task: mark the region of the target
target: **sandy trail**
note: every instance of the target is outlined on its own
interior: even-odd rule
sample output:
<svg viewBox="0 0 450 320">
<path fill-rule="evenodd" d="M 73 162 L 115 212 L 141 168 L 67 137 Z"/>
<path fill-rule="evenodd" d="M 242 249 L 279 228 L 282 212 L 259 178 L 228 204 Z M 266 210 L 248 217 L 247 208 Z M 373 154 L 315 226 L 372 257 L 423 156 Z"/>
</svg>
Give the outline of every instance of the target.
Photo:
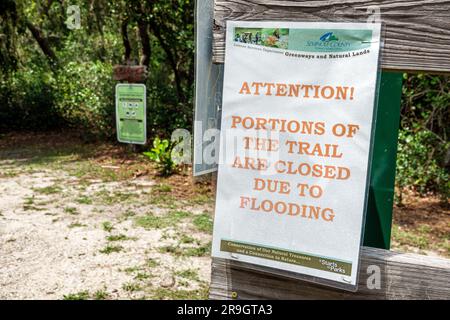
<svg viewBox="0 0 450 320">
<path fill-rule="evenodd" d="M 88 184 L 62 170 L 45 169 L 45 165 L 38 170 L 24 170 L 20 161 L 14 163 L 4 159 L 0 164 L 0 299 L 59 299 L 68 298 L 129 299 L 175 298 L 179 297 L 206 298 L 210 274 L 210 261 L 209 254 L 196 253 L 195 249 L 208 246 L 211 240 L 210 233 L 198 229 L 193 223 L 196 218 L 212 208 L 208 205 L 193 205 L 175 200 L 169 205 L 149 204 L 159 196 L 151 193 L 156 183 L 149 178 L 110 182 L 93 180 Z M 151 221 L 169 221 L 161 226 L 157 224 L 148 226 L 135 222 L 142 217 Z M 167 218 L 174 215 L 173 223 Z"/>
</svg>

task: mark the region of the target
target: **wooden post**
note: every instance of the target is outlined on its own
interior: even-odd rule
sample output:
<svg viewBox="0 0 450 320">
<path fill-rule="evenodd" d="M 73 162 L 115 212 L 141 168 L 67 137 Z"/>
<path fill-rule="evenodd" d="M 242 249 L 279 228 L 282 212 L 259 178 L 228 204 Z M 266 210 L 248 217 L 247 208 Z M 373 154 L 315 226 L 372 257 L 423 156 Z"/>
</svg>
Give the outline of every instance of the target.
<svg viewBox="0 0 450 320">
<path fill-rule="evenodd" d="M 402 85 L 399 75 L 388 74 L 384 71 L 411 72 L 450 73 L 450 0 L 445 0 L 435 3 L 424 0 L 411 1 L 407 0 L 377 0 L 366 2 L 351 0 L 312 1 L 296 0 L 253 0 L 241 1 L 215 0 L 214 24 L 213 61 L 220 64 L 224 62 L 226 21 L 294 21 L 367 22 L 375 7 L 379 8 L 385 32 L 381 58 L 383 77 L 390 78 L 392 84 L 396 89 L 390 90 L 391 94 L 379 98 L 384 107 L 379 109 L 379 114 L 388 114 L 390 118 L 385 121 L 384 130 L 392 130 L 387 137 L 378 132 L 376 138 L 389 149 L 388 160 L 379 153 L 378 160 L 374 159 L 374 170 L 380 170 L 382 178 L 372 179 L 371 187 L 393 188 L 395 167 L 395 155 L 397 127 L 396 118 L 399 113 L 399 91 L 395 92 Z M 364 248 L 360 273 L 360 290 L 356 293 L 343 292 L 307 283 L 298 279 L 298 275 L 286 272 L 253 265 L 220 259 L 213 259 L 210 297 L 214 299 L 354 299 L 450 299 L 450 260 L 409 254 L 401 254 L 374 248 Z M 371 205 L 375 213 L 368 216 L 365 245 L 389 248 L 392 202 L 392 194 L 380 197 L 373 196 Z M 369 266 L 380 267 L 382 272 L 381 289 L 370 290 L 367 285 Z M 390 163 L 381 169 L 383 161 Z M 395 107 L 390 113 L 386 106 Z"/>
<path fill-rule="evenodd" d="M 355 293 L 341 291 L 336 289 L 332 289 L 299 280 L 295 275 L 288 272 L 273 270 L 263 267 L 221 259 L 213 259 L 212 266 L 212 275 L 210 293 L 210 299 L 281 299 L 285 300 L 294 299 L 386 299 L 390 300 L 399 299 L 450 299 L 450 260 L 413 254 L 397 253 L 385 250 L 372 248 L 363 248 L 360 269 L 359 290 Z M 369 277 L 375 269 L 368 269 L 369 265 L 379 267 L 381 275 L 379 288 Z"/>
</svg>

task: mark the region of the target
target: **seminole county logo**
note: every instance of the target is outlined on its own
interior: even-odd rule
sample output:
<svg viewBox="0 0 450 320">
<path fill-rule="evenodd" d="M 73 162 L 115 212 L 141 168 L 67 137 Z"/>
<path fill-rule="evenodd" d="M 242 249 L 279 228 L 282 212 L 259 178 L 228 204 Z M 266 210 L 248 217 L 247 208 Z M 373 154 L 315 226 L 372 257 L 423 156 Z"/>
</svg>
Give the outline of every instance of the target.
<svg viewBox="0 0 450 320">
<path fill-rule="evenodd" d="M 325 42 L 335 41 L 339 41 L 339 39 L 332 33 L 334 32 L 328 32 L 326 33 L 320 37 L 320 41 Z"/>
<path fill-rule="evenodd" d="M 368 48 L 371 46 L 372 34 L 372 30 L 368 29 L 289 29 L 289 50 L 309 52 L 346 52 L 360 50 Z"/>
</svg>

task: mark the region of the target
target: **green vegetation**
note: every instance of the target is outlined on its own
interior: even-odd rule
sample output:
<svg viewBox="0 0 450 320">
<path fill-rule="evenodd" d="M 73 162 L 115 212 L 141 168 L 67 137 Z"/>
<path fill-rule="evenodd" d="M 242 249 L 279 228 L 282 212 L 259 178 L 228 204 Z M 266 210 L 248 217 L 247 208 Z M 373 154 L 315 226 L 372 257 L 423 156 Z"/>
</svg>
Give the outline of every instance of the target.
<svg viewBox="0 0 450 320">
<path fill-rule="evenodd" d="M 186 270 L 180 271 L 176 273 L 177 276 L 190 280 L 199 281 L 199 278 L 198 273 L 196 270 L 188 269 Z"/>
<path fill-rule="evenodd" d="M 141 289 L 140 285 L 139 285 L 135 283 L 127 283 L 125 284 L 124 284 L 122 288 L 126 291 L 131 293 L 137 291 L 141 290 Z"/>
<path fill-rule="evenodd" d="M 402 190 L 407 189 L 412 189 L 422 195 L 429 193 L 435 193 L 441 196 L 442 200 L 447 203 L 450 196 L 450 144 L 449 140 L 450 132 L 450 82 L 448 76 L 435 76 L 423 74 L 409 75 L 404 74 L 401 127 L 399 139 L 399 149 L 397 165 L 397 184 L 399 191 L 397 195 L 397 200 L 400 204 L 402 200 Z"/>
<path fill-rule="evenodd" d="M 160 263 L 159 262 L 155 260 L 150 258 L 149 260 L 148 258 L 147 265 L 150 268 L 154 268 L 160 265 Z"/>
<path fill-rule="evenodd" d="M 100 250 L 100 253 L 105 254 L 117 253 L 122 251 L 125 249 L 121 246 L 117 246 L 107 245 L 104 249 Z"/>
<path fill-rule="evenodd" d="M 77 208 L 71 207 L 66 207 L 62 210 L 66 213 L 71 215 L 75 215 L 79 214 Z"/>
<path fill-rule="evenodd" d="M 213 227 L 213 220 L 210 214 L 206 213 L 199 215 L 194 218 L 193 223 L 197 228 L 198 229 L 201 231 L 209 233 L 212 233 Z"/>
<path fill-rule="evenodd" d="M 204 300 L 208 298 L 209 287 L 203 285 L 200 289 L 196 290 L 181 290 L 183 289 L 172 290 L 164 288 L 159 288 L 155 289 L 151 292 L 152 294 L 152 299 L 159 300 Z"/>
<path fill-rule="evenodd" d="M 193 45 L 194 1 L 186 0 L 141 2 L 137 1 L 76 1 L 69 3 L 59 1 L 3 0 L 0 9 L 1 24 L 0 63 L 0 116 L 3 120 L 0 124 L 0 131 L 19 130 L 44 130 L 69 126 L 83 130 L 85 139 L 104 138 L 109 139 L 115 135 L 113 94 L 115 83 L 112 79 L 113 64 L 140 64 L 148 67 L 148 77 L 145 83 L 148 89 L 147 94 L 152 111 L 148 116 L 149 136 L 169 136 L 174 129 L 181 127 L 190 129 L 192 116 L 192 90 L 194 75 Z M 67 13 L 68 5 L 77 5 L 80 10 L 81 25 L 72 27 L 65 23 L 73 18 Z"/>
<path fill-rule="evenodd" d="M 106 221 L 102 223 L 102 226 L 103 230 L 107 232 L 111 232 L 114 228 L 114 227 L 111 222 L 107 221 Z"/>
<path fill-rule="evenodd" d="M 90 295 L 88 291 L 82 291 L 77 293 L 65 295 L 63 296 L 63 300 L 88 300 L 90 297 Z"/>
<path fill-rule="evenodd" d="M 417 248 L 423 251 L 434 251 L 438 252 L 444 256 L 450 257 L 450 236 L 446 234 L 433 229 L 431 226 L 424 224 L 414 228 L 406 228 L 396 224 L 394 224 L 392 230 L 392 239 L 395 244 L 404 250 L 408 251 L 412 248 Z"/>
<path fill-rule="evenodd" d="M 106 238 L 108 240 L 106 241 L 115 242 L 120 241 L 135 240 L 135 238 L 132 238 L 122 234 L 118 234 L 120 235 L 111 235 Z"/>
<path fill-rule="evenodd" d="M 41 188 L 38 188 L 32 189 L 36 192 L 45 195 L 57 194 L 63 191 L 61 187 L 57 185 L 52 185 L 54 186 L 50 186 Z"/>
<path fill-rule="evenodd" d="M 92 295 L 87 291 L 82 291 L 77 293 L 65 295 L 63 296 L 63 300 L 87 300 L 91 299 L 96 300 L 105 300 L 109 298 L 109 294 L 104 290 L 98 290 Z"/>
<path fill-rule="evenodd" d="M 109 294 L 104 290 L 99 290 L 94 293 L 94 300 L 105 300 L 109 298 Z"/>
<path fill-rule="evenodd" d="M 157 216 L 152 213 L 151 212 L 144 216 L 137 217 L 135 220 L 135 224 L 146 229 L 160 229 L 170 227 L 175 227 L 177 223 L 178 223 L 191 216 L 191 212 L 181 211 L 170 211 L 162 216 Z"/>
<path fill-rule="evenodd" d="M 210 242 L 202 245 L 198 245 L 194 247 L 183 247 L 179 245 L 171 245 L 160 247 L 159 250 L 160 253 L 165 253 L 172 254 L 176 256 L 193 257 L 200 257 L 209 255 L 211 251 L 211 244 Z"/>
<path fill-rule="evenodd" d="M 159 169 L 161 175 L 165 176 L 169 176 L 175 172 L 177 166 L 172 157 L 173 144 L 168 140 L 162 140 L 158 137 L 153 140 L 153 147 L 150 151 L 142 153 L 156 163 Z"/>
<path fill-rule="evenodd" d="M 92 199 L 86 196 L 82 196 L 78 198 L 75 201 L 79 204 L 91 205 L 93 203 Z"/>
<path fill-rule="evenodd" d="M 71 223 L 68 227 L 69 229 L 78 228 L 86 227 L 86 225 L 76 222 L 77 223 Z"/>
<path fill-rule="evenodd" d="M 158 184 L 152 188 L 152 192 L 155 193 L 168 193 L 172 191 L 172 187 L 170 185 L 164 184 Z"/>
</svg>

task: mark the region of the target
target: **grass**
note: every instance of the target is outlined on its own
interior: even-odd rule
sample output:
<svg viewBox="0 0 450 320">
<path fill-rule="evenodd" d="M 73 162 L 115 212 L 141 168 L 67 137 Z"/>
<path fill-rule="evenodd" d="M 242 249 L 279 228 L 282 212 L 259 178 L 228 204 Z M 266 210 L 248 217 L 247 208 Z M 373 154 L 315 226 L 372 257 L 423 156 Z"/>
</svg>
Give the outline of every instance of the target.
<svg viewBox="0 0 450 320">
<path fill-rule="evenodd" d="M 428 230 L 428 228 L 417 229 L 416 231 L 402 229 L 401 226 L 394 225 L 392 229 L 392 239 L 397 242 L 398 242 L 400 246 L 411 246 L 416 247 L 422 250 L 429 249 L 430 244 L 428 238 L 426 230 Z"/>
<path fill-rule="evenodd" d="M 109 294 L 104 290 L 99 290 L 95 292 L 93 297 L 95 301 L 96 300 L 105 300 L 109 298 Z"/>
<path fill-rule="evenodd" d="M 102 204 L 109 205 L 115 204 L 118 203 L 123 203 L 131 200 L 137 197 L 138 195 L 134 193 L 128 192 L 121 192 L 119 191 L 115 192 L 111 192 L 107 190 L 103 190 L 96 192 L 94 195 L 95 199 L 99 200 L 98 202 Z"/>
<path fill-rule="evenodd" d="M 76 222 L 78 223 L 72 223 L 67 227 L 71 229 L 76 228 L 86 227 L 87 226 L 83 224 Z"/>
<path fill-rule="evenodd" d="M 129 209 L 128 210 L 124 212 L 122 216 L 125 220 L 131 217 L 137 216 L 135 215 L 137 214 L 133 211 Z"/>
<path fill-rule="evenodd" d="M 137 272 L 141 270 L 142 270 L 142 268 L 138 266 L 134 266 L 136 267 L 129 267 L 123 270 L 125 273 L 130 274 Z"/>
<path fill-rule="evenodd" d="M 88 300 L 90 297 L 90 295 L 88 291 L 81 291 L 81 292 L 65 295 L 63 296 L 63 300 Z"/>
<path fill-rule="evenodd" d="M 135 275 L 134 279 L 137 280 L 141 281 L 146 280 L 153 277 L 153 275 L 148 273 L 143 272 L 139 272 Z"/>
<path fill-rule="evenodd" d="M 78 212 L 77 208 L 73 207 L 66 207 L 63 209 L 64 213 L 66 213 L 72 215 L 76 215 L 80 213 Z"/>
<path fill-rule="evenodd" d="M 196 239 L 192 237 L 185 234 L 182 234 L 179 241 L 180 241 L 181 244 L 189 244 L 196 243 L 197 241 Z"/>
<path fill-rule="evenodd" d="M 205 213 L 200 215 L 199 215 L 194 218 L 193 223 L 195 225 L 198 230 L 209 233 L 212 233 L 213 229 L 213 220 L 209 214 Z"/>
<path fill-rule="evenodd" d="M 182 289 L 172 290 L 164 288 L 157 288 L 151 291 L 152 299 L 159 300 L 204 300 L 208 299 L 208 295 L 209 289 L 207 286 L 203 286 L 197 290 L 180 290 Z"/>
<path fill-rule="evenodd" d="M 177 208 L 176 202 L 176 198 L 168 194 L 163 193 L 161 194 L 151 194 L 149 201 L 150 204 L 162 207 L 164 208 L 175 209 Z"/>
<path fill-rule="evenodd" d="M 103 230 L 107 232 L 111 232 L 114 228 L 114 227 L 111 222 L 107 221 L 106 221 L 102 223 L 102 226 Z"/>
<path fill-rule="evenodd" d="M 87 300 L 91 299 L 98 300 L 105 300 L 109 298 L 109 294 L 104 290 L 99 290 L 94 293 L 91 298 L 90 292 L 86 290 L 87 291 L 83 291 L 76 293 L 65 295 L 63 296 L 63 300 Z"/>
<path fill-rule="evenodd" d="M 200 257 L 209 255 L 211 252 L 211 242 L 207 243 L 198 247 L 188 248 L 185 250 L 184 255 L 188 257 Z"/>
<path fill-rule="evenodd" d="M 33 191 L 43 195 L 48 195 L 57 194 L 62 192 L 62 188 L 56 185 L 54 185 L 52 186 L 45 187 L 39 188 L 34 188 Z"/>
<path fill-rule="evenodd" d="M 176 275 L 186 279 L 195 281 L 199 281 L 199 276 L 197 271 L 192 269 L 185 269 L 187 270 L 180 271 L 176 273 Z"/>
<path fill-rule="evenodd" d="M 131 240 L 135 240 L 135 238 L 132 238 L 122 234 L 118 234 L 120 235 L 111 235 L 106 237 L 107 241 L 113 242 L 124 241 Z"/>
<path fill-rule="evenodd" d="M 209 241 L 209 243 L 195 247 L 180 247 L 180 245 L 170 245 L 161 247 L 158 249 L 160 253 L 167 254 L 172 254 L 176 256 L 193 257 L 201 257 L 209 255 L 211 251 L 211 244 Z"/>
<path fill-rule="evenodd" d="M 104 249 L 100 250 L 100 253 L 104 254 L 108 254 L 117 253 L 122 251 L 125 249 L 121 246 L 117 246 L 107 245 Z"/>
<path fill-rule="evenodd" d="M 74 201 L 77 202 L 78 204 L 91 205 L 93 202 L 94 201 L 90 198 L 86 196 L 82 196 L 78 198 Z"/>
<path fill-rule="evenodd" d="M 141 289 L 140 285 L 135 283 L 131 283 L 131 282 L 129 283 L 125 283 L 122 287 L 122 289 L 128 292 L 133 292 L 140 291 Z"/>
<path fill-rule="evenodd" d="M 171 211 L 162 216 L 157 216 L 152 213 L 150 213 L 144 216 L 137 217 L 135 220 L 135 225 L 142 227 L 146 229 L 159 229 L 166 228 L 171 226 L 175 226 L 182 221 L 187 218 L 191 216 L 191 213 L 186 211 Z"/>
<path fill-rule="evenodd" d="M 422 225 L 416 228 L 402 228 L 401 226 L 394 224 L 392 228 L 392 240 L 398 244 L 402 249 L 408 249 L 412 247 L 417 248 L 421 250 L 432 250 L 439 251 L 443 256 L 450 257 L 450 237 L 447 235 L 434 235 L 433 237 L 434 232 L 432 227 L 428 225 Z"/>
<path fill-rule="evenodd" d="M 37 207 L 35 203 L 35 197 L 33 196 L 29 197 L 26 197 L 23 206 L 23 210 L 26 211 L 41 211 L 45 210 L 45 209 Z"/>
<path fill-rule="evenodd" d="M 160 265 L 160 263 L 154 259 L 149 258 L 147 261 L 147 267 L 152 268 L 154 268 Z"/>
<path fill-rule="evenodd" d="M 172 187 L 169 185 L 161 183 L 157 185 L 152 188 L 152 193 L 168 193 L 172 191 Z"/>
</svg>

